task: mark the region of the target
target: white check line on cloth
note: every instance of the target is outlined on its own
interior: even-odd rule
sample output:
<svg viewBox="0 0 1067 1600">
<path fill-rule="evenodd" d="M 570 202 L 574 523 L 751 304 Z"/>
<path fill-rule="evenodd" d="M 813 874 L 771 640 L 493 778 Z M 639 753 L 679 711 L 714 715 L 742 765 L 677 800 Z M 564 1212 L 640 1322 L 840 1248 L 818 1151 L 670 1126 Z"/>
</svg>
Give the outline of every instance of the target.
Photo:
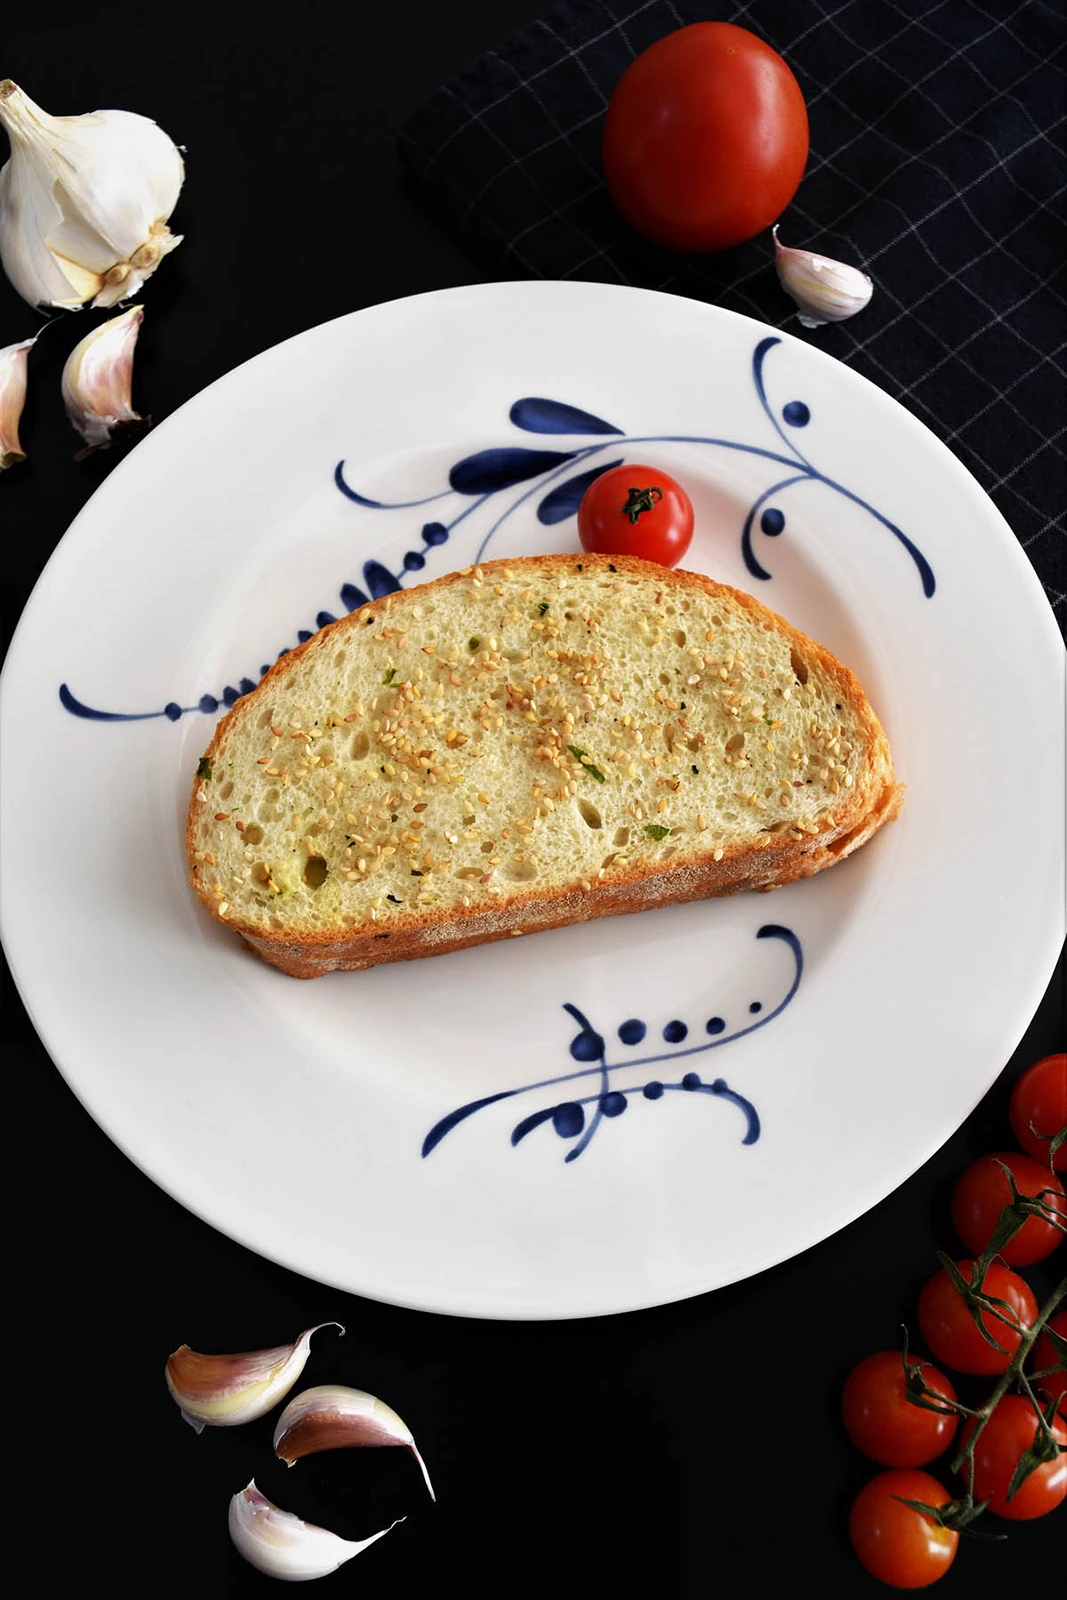
<svg viewBox="0 0 1067 1600">
<path fill-rule="evenodd" d="M 425 171 L 429 172 L 452 142 L 475 122 L 480 122 L 492 111 L 507 101 L 520 89 L 559 67 L 561 60 L 555 59 L 527 78 L 523 78 L 511 89 L 471 114 L 467 121 L 452 131 L 427 158 Z M 568 59 L 580 51 L 602 40 L 617 30 L 617 23 L 613 21 L 608 26 L 582 44 L 568 50 L 564 59 Z M 643 0 L 627 16 L 626 21 L 631 20 L 656 4 L 659 0 Z M 492 51 L 487 54 L 502 64 L 510 66 L 498 52 Z M 462 103 L 453 90 L 453 98 Z M 517 75 L 517 68 L 511 68 Z"/>
</svg>

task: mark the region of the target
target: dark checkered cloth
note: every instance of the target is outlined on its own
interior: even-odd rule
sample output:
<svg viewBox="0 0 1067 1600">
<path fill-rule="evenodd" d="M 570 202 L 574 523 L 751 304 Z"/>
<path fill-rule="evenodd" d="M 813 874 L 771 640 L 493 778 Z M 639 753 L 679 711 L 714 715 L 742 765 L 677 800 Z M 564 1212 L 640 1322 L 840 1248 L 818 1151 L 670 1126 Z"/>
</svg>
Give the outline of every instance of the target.
<svg viewBox="0 0 1067 1600">
<path fill-rule="evenodd" d="M 1065 315 L 1065 21 L 1060 8 L 1028 0 L 755 0 L 734 6 L 703 0 L 569 0 L 428 98 L 400 134 L 400 156 L 406 171 L 480 264 L 499 276 L 594 279 L 664 289 L 746 313 L 795 333 L 838 357 L 908 407 L 956 453 L 1001 509 L 1039 573 L 1062 627 L 1067 623 L 1067 573 L 1064 373 Z M 800 82 L 809 110 L 812 154 L 798 194 L 783 219 L 783 241 L 857 264 L 872 275 L 877 289 L 868 308 L 853 320 L 805 334 L 777 283 L 766 236 L 718 256 L 679 256 L 647 245 L 630 232 L 610 203 L 601 175 L 600 142 L 604 109 L 623 70 L 643 48 L 681 24 L 722 19 L 749 27 L 785 56 Z"/>
</svg>

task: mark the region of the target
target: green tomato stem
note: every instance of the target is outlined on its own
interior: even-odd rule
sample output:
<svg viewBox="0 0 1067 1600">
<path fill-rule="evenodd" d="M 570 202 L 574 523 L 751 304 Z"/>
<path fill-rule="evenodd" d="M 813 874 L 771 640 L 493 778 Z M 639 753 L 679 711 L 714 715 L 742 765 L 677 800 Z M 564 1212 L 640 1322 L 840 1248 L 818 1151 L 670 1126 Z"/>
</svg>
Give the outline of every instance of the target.
<svg viewBox="0 0 1067 1600">
<path fill-rule="evenodd" d="M 967 1467 L 967 1498 L 973 1502 L 974 1454 L 976 1443 L 1000 1399 L 1006 1394 L 1012 1383 L 1018 1381 L 1044 1424 L 1044 1415 L 1023 1371 L 1025 1360 L 1047 1322 L 1067 1295 L 1067 1277 L 1063 1277 L 1057 1285 L 1031 1325 L 1021 1336 L 1019 1344 L 985 1404 L 972 1414 L 976 1419 L 974 1429 L 966 1444 L 953 1461 L 951 1470 L 959 1475 L 965 1462 Z M 983 1272 L 988 1263 L 983 1256 Z"/>
</svg>

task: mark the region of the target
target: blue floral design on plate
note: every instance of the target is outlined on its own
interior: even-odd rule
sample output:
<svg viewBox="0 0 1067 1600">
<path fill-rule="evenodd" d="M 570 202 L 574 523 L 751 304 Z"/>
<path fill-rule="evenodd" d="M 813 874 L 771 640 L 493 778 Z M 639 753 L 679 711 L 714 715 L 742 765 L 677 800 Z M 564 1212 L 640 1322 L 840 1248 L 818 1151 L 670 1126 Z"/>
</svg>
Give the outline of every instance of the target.
<svg viewBox="0 0 1067 1600">
<path fill-rule="evenodd" d="M 609 421 L 557 400 L 534 396 L 521 397 L 510 407 L 509 420 L 522 431 L 538 435 L 588 439 L 593 442 L 562 450 L 510 446 L 486 448 L 460 460 L 450 470 L 448 487 L 435 494 L 408 501 L 386 503 L 363 494 L 346 479 L 344 460 L 335 465 L 334 482 L 341 495 L 362 508 L 386 511 L 409 510 L 447 501 L 460 502 L 450 520 L 435 519 L 423 522 L 418 547 L 406 550 L 396 572 L 376 558 L 364 560 L 360 584 L 346 580 L 339 589 L 340 610 L 351 612 L 369 601 L 403 588 L 405 577 L 423 572 L 430 554 L 451 539 L 458 527 L 492 502 L 506 501 L 479 541 L 473 560 L 481 561 L 501 528 L 520 506 L 537 496 L 536 516 L 544 526 L 554 526 L 575 515 L 584 492 L 598 476 L 623 462 L 620 447 L 651 443 L 696 444 L 759 456 L 786 470 L 753 501 L 740 531 L 741 553 L 751 577 L 765 582 L 773 577 L 755 547 L 756 531 L 768 540 L 782 536 L 788 524 L 780 499 L 801 482 L 819 482 L 862 508 L 903 546 L 916 567 L 924 596 L 933 597 L 936 585 L 933 569 L 913 541 L 894 523 L 862 497 L 820 471 L 796 443 L 795 435 L 813 421 L 809 406 L 801 399 L 788 400 L 777 415 L 768 398 L 763 370 L 769 353 L 783 341 L 773 334 L 760 340 L 752 354 L 751 375 L 761 408 L 781 442 L 782 449 L 711 436 L 662 434 L 628 435 Z M 164 717 L 174 722 L 193 711 L 211 715 L 236 703 L 270 668 L 261 664 L 256 679 L 246 676 L 214 693 L 204 693 L 191 706 L 172 701 L 156 711 L 127 712 L 96 709 L 75 696 L 65 681 L 59 687 L 60 702 L 73 716 L 98 721 L 136 721 Z M 320 628 L 336 620 L 339 612 L 320 610 L 312 628 L 297 629 L 296 644 L 304 643 Z M 278 651 L 279 658 L 294 647 L 290 644 Z"/>
<path fill-rule="evenodd" d="M 745 1129 L 740 1143 L 751 1146 L 760 1138 L 761 1124 L 755 1105 L 718 1076 L 707 1083 L 696 1071 L 687 1070 L 674 1081 L 656 1074 L 621 1089 L 612 1078 L 624 1069 L 657 1068 L 719 1048 L 755 1032 L 779 1016 L 794 999 L 801 981 L 804 961 L 800 939 L 790 928 L 770 923 L 758 929 L 756 940 L 780 940 L 792 953 L 794 969 L 786 994 L 768 1011 L 760 998 L 749 1001 L 744 1021 L 732 1024 L 723 1016 L 712 1014 L 698 1028 L 678 1018 L 664 1024 L 661 1037 L 670 1048 L 633 1059 L 622 1057 L 609 1061 L 607 1040 L 577 1006 L 567 1001 L 562 1007 L 579 1026 L 568 1047 L 576 1069 L 480 1098 L 450 1111 L 433 1125 L 423 1141 L 422 1156 L 426 1158 L 462 1123 L 491 1106 L 517 1096 L 574 1085 L 592 1090 L 560 1099 L 553 1095 L 548 1105 L 524 1117 L 511 1130 L 510 1141 L 514 1147 L 539 1128 L 551 1127 L 560 1139 L 574 1141 L 565 1158 L 568 1163 L 580 1157 L 603 1126 L 624 1114 L 632 1103 L 659 1101 L 672 1092 L 707 1097 L 732 1104 L 742 1115 Z M 645 1040 L 648 1030 L 644 1020 L 632 1016 L 615 1029 L 622 1045 L 633 1049 Z M 686 1044 L 687 1038 L 702 1030 L 707 1036 L 702 1042 Z"/>
</svg>

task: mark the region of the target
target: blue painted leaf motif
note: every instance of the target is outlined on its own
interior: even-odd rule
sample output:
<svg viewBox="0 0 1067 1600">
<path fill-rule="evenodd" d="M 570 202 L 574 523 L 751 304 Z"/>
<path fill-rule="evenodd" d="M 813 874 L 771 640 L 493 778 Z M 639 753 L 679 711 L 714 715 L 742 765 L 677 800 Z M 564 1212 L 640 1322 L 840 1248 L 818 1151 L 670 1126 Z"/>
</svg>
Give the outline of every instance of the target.
<svg viewBox="0 0 1067 1600">
<path fill-rule="evenodd" d="M 573 458 L 574 452 L 536 451 L 523 448 L 490 448 L 465 458 L 454 465 L 449 475 L 450 486 L 456 492 L 469 495 L 477 495 L 496 492 L 536 477 Z"/>
<path fill-rule="evenodd" d="M 351 582 L 345 582 L 340 591 L 341 600 L 348 612 L 354 611 L 368 602 L 368 595 Z"/>
<path fill-rule="evenodd" d="M 400 589 L 399 580 L 380 562 L 372 560 L 364 564 L 363 575 L 372 599 L 376 599 Z"/>
<path fill-rule="evenodd" d="M 544 525 L 554 525 L 566 520 L 577 513 L 582 499 L 590 485 L 600 476 L 621 464 L 622 458 L 597 466 L 566 480 L 549 491 L 537 507 L 537 519 Z"/>
<path fill-rule="evenodd" d="M 524 397 L 514 403 L 509 414 L 512 423 L 525 431 L 544 434 L 585 434 L 602 435 L 621 434 L 621 430 L 593 414 L 557 401 L 541 397 Z"/>
</svg>

